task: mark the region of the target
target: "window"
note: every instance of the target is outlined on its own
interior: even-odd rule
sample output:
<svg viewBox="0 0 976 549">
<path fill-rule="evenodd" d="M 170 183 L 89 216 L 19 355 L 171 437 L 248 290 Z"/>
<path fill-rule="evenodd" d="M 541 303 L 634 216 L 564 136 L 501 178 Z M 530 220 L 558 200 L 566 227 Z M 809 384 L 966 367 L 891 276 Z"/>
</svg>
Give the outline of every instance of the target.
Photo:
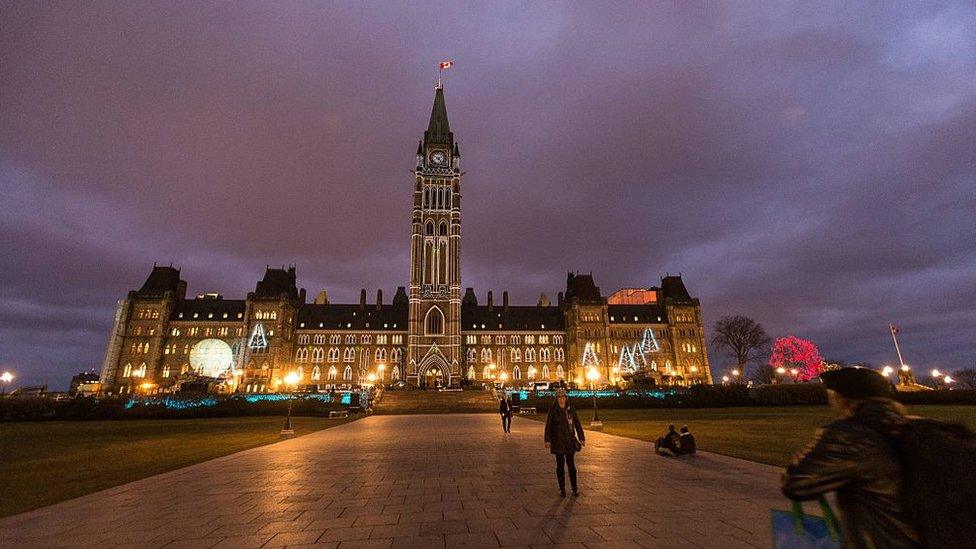
<svg viewBox="0 0 976 549">
<path fill-rule="evenodd" d="M 316 381 L 320 380 L 321 376 L 321 371 L 319 366 L 316 366 L 313 368 L 311 380 Z"/>
<path fill-rule="evenodd" d="M 362 335 L 361 338 L 361 344 L 366 345 L 371 344 L 371 336 L 369 335 Z"/>
<path fill-rule="evenodd" d="M 387 344 L 387 340 L 388 336 L 384 334 L 385 335 L 378 335 L 376 339 L 376 344 L 380 345 L 384 345 Z"/>
<path fill-rule="evenodd" d="M 468 379 L 472 381 L 476 379 L 476 374 L 474 366 L 470 366 L 467 371 L 467 375 Z"/>
<path fill-rule="evenodd" d="M 477 336 L 473 335 L 467 335 L 466 338 L 466 344 L 470 345 L 477 344 Z"/>
<path fill-rule="evenodd" d="M 351 334 L 347 335 L 345 339 L 345 343 L 348 345 L 354 345 L 356 342 L 356 336 Z"/>
<path fill-rule="evenodd" d="M 341 342 L 341 336 L 338 334 L 332 334 L 329 339 L 330 344 L 335 345 L 340 344 Z"/>
<path fill-rule="evenodd" d="M 170 367 L 169 365 L 165 365 L 162 371 L 162 377 L 167 379 L 170 375 Z"/>
<path fill-rule="evenodd" d="M 467 360 L 470 364 L 471 363 L 477 362 L 477 353 L 475 349 L 471 348 L 470 347 L 467 351 Z"/>
<path fill-rule="evenodd" d="M 490 345 L 491 343 L 491 336 L 487 335 L 483 335 L 481 339 L 482 345 Z"/>
<path fill-rule="evenodd" d="M 335 347 L 333 347 L 329 349 L 328 360 L 330 362 L 338 362 L 339 360 L 339 349 Z"/>
<path fill-rule="evenodd" d="M 306 362 L 308 359 L 308 349 L 304 347 L 297 349 L 296 356 L 296 362 Z"/>
<path fill-rule="evenodd" d="M 521 344 L 521 340 L 520 336 L 516 335 L 512 335 L 514 336 L 511 336 L 511 343 L 514 345 L 519 345 Z"/>
<path fill-rule="evenodd" d="M 174 336 L 180 336 L 181 332 L 182 331 L 178 328 L 173 328 L 171 332 L 171 335 Z"/>
<path fill-rule="evenodd" d="M 521 362 L 521 353 L 520 349 L 516 348 L 512 348 L 510 351 L 510 358 L 511 362 Z"/>
<path fill-rule="evenodd" d="M 554 344 L 560 345 L 563 344 L 563 336 L 559 335 L 553 336 L 553 340 Z"/>
<path fill-rule="evenodd" d="M 343 362 L 354 362 L 355 358 L 355 348 L 349 347 L 345 349 L 343 356 Z"/>
<path fill-rule="evenodd" d="M 130 363 L 127 363 L 124 367 L 122 377 L 127 378 L 131 376 L 132 371 L 132 367 Z"/>
<path fill-rule="evenodd" d="M 525 345 L 531 345 L 535 343 L 535 339 L 533 335 L 526 335 L 524 341 Z"/>
<path fill-rule="evenodd" d="M 538 338 L 538 343 L 544 345 L 549 343 L 549 336 L 547 335 L 540 335 Z"/>
<path fill-rule="evenodd" d="M 504 335 L 497 335 L 495 339 L 495 344 L 498 345 L 504 345 L 506 339 Z"/>
<path fill-rule="evenodd" d="M 387 358 L 386 348 L 377 348 L 375 352 L 374 360 L 377 362 L 385 362 Z"/>
<path fill-rule="evenodd" d="M 399 362 L 401 357 L 401 349 L 397 348 L 395 348 L 391 350 L 390 355 L 390 360 L 393 362 Z"/>
<path fill-rule="evenodd" d="M 299 380 L 304 380 L 304 371 L 302 366 L 298 366 L 297 370 L 296 372 L 299 378 Z"/>
<path fill-rule="evenodd" d="M 561 348 L 556 347 L 555 352 L 555 360 L 560 362 L 565 360 L 564 359 L 564 350 Z"/>
<path fill-rule="evenodd" d="M 320 347 L 317 347 L 312 349 L 312 363 L 320 363 L 324 361 L 324 349 Z"/>
<path fill-rule="evenodd" d="M 439 229 L 439 236 L 447 236 L 448 232 L 448 227 L 446 223 L 442 221 L 440 224 Z"/>
<path fill-rule="evenodd" d="M 402 335 L 394 335 L 392 338 L 392 344 L 402 344 L 403 340 L 402 339 Z M 396 324 L 394 324 L 394 327 L 396 327 Z"/>
<path fill-rule="evenodd" d="M 521 380 L 521 369 L 517 366 L 516 365 L 513 369 L 513 379 L 516 380 Z"/>
<path fill-rule="evenodd" d="M 434 225 L 433 221 L 428 221 L 425 227 L 425 234 L 431 236 L 435 235 L 434 234 Z"/>
<path fill-rule="evenodd" d="M 391 371 L 391 379 L 394 381 L 398 381 L 400 378 L 400 371 L 398 367 L 393 367 Z"/>
<path fill-rule="evenodd" d="M 526 348 L 525 353 L 525 361 L 528 362 L 535 362 L 535 350 L 532 348 Z"/>
<path fill-rule="evenodd" d="M 490 375 L 490 367 L 486 365 L 483 369 L 483 374 L 482 372 L 483 379 L 489 379 Z"/>
<path fill-rule="evenodd" d="M 325 344 L 325 334 L 315 334 L 314 339 L 314 344 L 319 345 Z M 308 343 L 308 335 L 304 335 L 304 341 L 301 341 L 300 337 L 300 343 Z"/>
<path fill-rule="evenodd" d="M 547 379 L 550 377 L 550 373 L 548 365 L 543 365 L 542 370 L 542 375 L 543 379 Z"/>
<path fill-rule="evenodd" d="M 545 362 L 551 361 L 551 357 L 550 350 L 548 347 L 540 349 L 540 355 L 539 360 Z"/>
<path fill-rule="evenodd" d="M 328 380 L 333 381 L 331 380 L 336 380 L 337 376 L 337 372 L 336 368 L 334 366 L 330 367 L 327 374 Z"/>
<path fill-rule="evenodd" d="M 426 334 L 443 334 L 444 319 L 443 315 L 439 308 L 433 307 L 428 312 L 425 322 L 426 330 Z"/>
<path fill-rule="evenodd" d="M 556 375 L 558 379 L 563 379 L 564 377 L 564 370 L 562 366 L 558 364 L 556 371 Z"/>
<path fill-rule="evenodd" d="M 483 348 L 481 354 L 481 358 L 483 363 L 488 363 L 492 362 L 492 352 L 491 348 Z"/>
<path fill-rule="evenodd" d="M 343 373 L 343 380 L 347 381 L 351 381 L 352 379 L 352 369 L 350 366 L 346 366 Z"/>
</svg>

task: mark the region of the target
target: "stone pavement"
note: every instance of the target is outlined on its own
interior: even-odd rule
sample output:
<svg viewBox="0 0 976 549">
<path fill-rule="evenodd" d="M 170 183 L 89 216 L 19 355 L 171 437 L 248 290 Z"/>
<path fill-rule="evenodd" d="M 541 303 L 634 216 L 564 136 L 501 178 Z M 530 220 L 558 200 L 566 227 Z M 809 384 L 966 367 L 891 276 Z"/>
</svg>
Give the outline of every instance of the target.
<svg viewBox="0 0 976 549">
<path fill-rule="evenodd" d="M 87 546 L 114 547 L 289 547 L 315 543 L 317 547 L 530 547 L 555 545 L 577 548 L 617 547 L 769 547 L 769 508 L 787 508 L 777 489 L 778 469 L 707 453 L 681 460 L 657 457 L 648 443 L 589 431 L 587 446 L 577 458 L 582 496 L 559 499 L 554 476 L 554 461 L 542 444 L 543 423 L 517 417 L 510 435 L 502 433 L 497 415 L 458 415 L 373 416 L 338 427 L 202 463 L 20 515 L 0 520 L 0 547 Z"/>
</svg>

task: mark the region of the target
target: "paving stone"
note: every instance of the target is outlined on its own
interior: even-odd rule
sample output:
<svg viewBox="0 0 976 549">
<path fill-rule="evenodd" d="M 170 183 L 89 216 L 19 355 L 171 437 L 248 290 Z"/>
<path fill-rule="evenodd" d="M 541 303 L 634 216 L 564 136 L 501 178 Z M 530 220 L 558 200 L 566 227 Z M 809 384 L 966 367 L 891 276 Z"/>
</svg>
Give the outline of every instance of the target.
<svg viewBox="0 0 976 549">
<path fill-rule="evenodd" d="M 0 519 L 4 542 L 17 547 L 99 546 L 171 547 L 279 547 L 284 546 L 442 548 L 458 546 L 599 548 L 654 547 L 769 547 L 769 508 L 788 508 L 778 489 L 779 469 L 707 453 L 686 460 L 659 458 L 646 442 L 589 432 L 586 450 L 577 457 L 581 497 L 559 498 L 554 476 L 554 458 L 542 447 L 542 423 L 516 417 L 511 434 L 500 434 L 493 415 L 418 415 L 414 416 L 373 416 L 328 430 L 241 452 L 16 516 Z"/>
</svg>

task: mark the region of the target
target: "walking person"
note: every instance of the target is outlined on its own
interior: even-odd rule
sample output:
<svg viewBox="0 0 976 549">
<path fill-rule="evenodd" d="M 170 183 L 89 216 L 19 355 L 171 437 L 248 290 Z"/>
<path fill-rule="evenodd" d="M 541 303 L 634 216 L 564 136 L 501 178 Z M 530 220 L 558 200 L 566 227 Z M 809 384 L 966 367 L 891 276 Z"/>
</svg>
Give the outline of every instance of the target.
<svg viewBox="0 0 976 549">
<path fill-rule="evenodd" d="M 503 394 L 499 402 L 499 411 L 501 418 L 504 433 L 510 433 L 512 417 L 512 407 L 506 396 Z"/>
<path fill-rule="evenodd" d="M 902 493 L 904 473 L 899 455 L 889 436 L 885 434 L 908 422 L 902 406 L 890 398 L 890 384 L 877 371 L 861 368 L 844 368 L 822 373 L 820 377 L 826 386 L 831 407 L 838 419 L 822 429 L 812 443 L 788 465 L 782 479 L 782 492 L 790 499 L 800 501 L 817 499 L 829 492 L 836 492 L 844 548 L 913 548 L 921 546 L 917 532 L 904 510 Z"/>
<path fill-rule="evenodd" d="M 550 407 L 545 428 L 545 445 L 556 458 L 556 474 L 560 492 L 560 497 L 566 497 L 565 482 L 565 469 L 568 468 L 571 487 L 574 496 L 579 496 L 576 467 L 574 457 L 576 452 L 580 451 L 585 444 L 585 435 L 575 410 L 568 401 L 565 389 L 557 389 L 555 401 Z"/>
</svg>

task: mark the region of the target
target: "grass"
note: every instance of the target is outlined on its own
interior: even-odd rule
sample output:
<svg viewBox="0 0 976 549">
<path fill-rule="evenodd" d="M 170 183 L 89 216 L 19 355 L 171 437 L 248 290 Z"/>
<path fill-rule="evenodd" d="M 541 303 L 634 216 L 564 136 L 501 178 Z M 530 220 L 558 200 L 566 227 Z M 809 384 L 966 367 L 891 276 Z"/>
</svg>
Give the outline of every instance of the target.
<svg viewBox="0 0 976 549">
<path fill-rule="evenodd" d="M 232 453 L 278 441 L 283 417 L 240 417 L 232 418 L 71 422 L 28 422 L 0 423 L 0 516 L 6 516 L 54 503 Z M 317 417 L 294 417 L 293 423 L 296 433 L 300 435 L 346 423 L 352 419 L 331 420 Z"/>
<path fill-rule="evenodd" d="M 461 391 L 448 391 L 444 392 L 415 390 L 385 391 L 374 412 L 379 415 L 410 414 L 482 413 L 498 413 L 498 403 L 487 391 L 476 389 Z"/>
<path fill-rule="evenodd" d="M 760 407 L 689 409 L 647 409 L 603 410 L 598 413 L 605 424 L 602 432 L 649 441 L 654 441 L 665 432 L 670 422 L 679 427 L 686 423 L 695 436 L 698 449 L 774 465 L 785 465 L 794 453 L 802 449 L 814 435 L 815 431 L 832 420 L 828 406 L 794 406 L 790 407 Z M 976 406 L 919 405 L 909 407 L 910 413 L 931 418 L 964 423 L 976 430 Z M 581 422 L 587 427 L 593 413 L 581 405 L 579 412 Z M 544 420 L 545 415 L 532 418 Z"/>
</svg>

